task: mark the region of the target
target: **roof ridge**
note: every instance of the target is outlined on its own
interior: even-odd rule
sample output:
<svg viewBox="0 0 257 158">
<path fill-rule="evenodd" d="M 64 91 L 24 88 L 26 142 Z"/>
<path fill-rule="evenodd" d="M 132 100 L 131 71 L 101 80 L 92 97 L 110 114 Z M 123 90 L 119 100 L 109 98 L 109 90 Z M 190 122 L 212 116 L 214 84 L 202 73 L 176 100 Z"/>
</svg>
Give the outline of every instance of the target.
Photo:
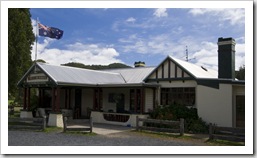
<svg viewBox="0 0 257 158">
<path fill-rule="evenodd" d="M 99 70 L 102 71 L 115 70 L 125 70 L 138 69 L 143 69 L 150 68 L 154 68 L 157 66 L 148 66 L 144 67 L 138 67 L 124 68 L 117 68 L 105 69 Z"/>
<path fill-rule="evenodd" d="M 177 60 L 181 62 L 195 66 L 198 66 L 196 67 L 200 68 L 204 70 L 202 67 L 205 67 L 203 68 L 207 69 L 208 72 L 208 70 L 215 71 L 217 72 L 217 70 L 210 68 L 206 68 L 205 66 L 201 65 L 202 66 L 189 62 L 187 62 L 183 60 L 173 57 L 169 55 L 169 57 L 175 60 Z M 205 70 L 205 71 L 206 71 L 207 70 Z"/>
<path fill-rule="evenodd" d="M 120 74 L 115 72 L 110 72 L 98 70 L 89 69 L 85 68 L 74 67 L 70 66 L 58 65 L 49 64 L 45 63 L 38 63 L 37 61 L 37 64 L 44 65 L 52 66 L 65 68 L 70 69 L 74 69 L 86 71 L 96 72 L 103 73 L 116 74 Z"/>
</svg>

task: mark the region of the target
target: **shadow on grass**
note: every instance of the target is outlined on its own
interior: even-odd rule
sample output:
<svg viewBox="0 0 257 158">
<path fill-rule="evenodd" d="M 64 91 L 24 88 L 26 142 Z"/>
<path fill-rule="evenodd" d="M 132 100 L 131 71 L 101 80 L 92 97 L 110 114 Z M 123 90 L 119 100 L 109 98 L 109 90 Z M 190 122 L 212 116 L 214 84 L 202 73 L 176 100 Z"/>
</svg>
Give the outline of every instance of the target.
<svg viewBox="0 0 257 158">
<path fill-rule="evenodd" d="M 97 136 L 97 134 L 93 132 L 92 133 L 85 131 L 66 131 L 65 133 L 63 132 L 65 134 L 71 134 L 85 136 Z"/>
<path fill-rule="evenodd" d="M 98 134 L 91 132 L 93 133 L 91 133 L 87 131 L 69 131 L 63 132 L 63 128 L 59 127 L 48 127 L 42 132 L 49 133 L 56 133 L 71 134 L 85 136 L 95 136 Z"/>
<path fill-rule="evenodd" d="M 243 142 L 235 142 L 223 140 L 207 140 L 206 143 L 210 145 L 217 146 L 245 146 L 245 143 Z"/>
<path fill-rule="evenodd" d="M 185 139 L 183 140 L 192 139 L 196 139 L 189 136 L 185 136 L 187 135 L 180 136 L 179 134 L 175 133 L 166 133 L 160 132 L 148 131 L 144 131 L 146 130 L 140 131 L 132 130 L 131 132 L 139 133 L 139 134 L 151 136 L 156 137 L 161 137 L 159 138 L 163 137 L 166 138 L 164 137 L 168 138 L 166 137 L 172 138 Z"/>
<path fill-rule="evenodd" d="M 130 132 L 132 132 L 137 133 L 143 136 L 149 136 L 159 138 L 172 138 L 180 140 L 196 141 L 200 141 L 200 142 L 204 143 L 209 146 L 243 146 L 246 144 L 243 142 L 235 142 L 223 140 L 211 140 L 204 138 L 198 138 L 194 136 L 188 135 L 184 134 L 186 135 L 180 136 L 179 134 L 171 133 L 165 133 L 149 131 L 138 131 L 134 130 Z"/>
</svg>

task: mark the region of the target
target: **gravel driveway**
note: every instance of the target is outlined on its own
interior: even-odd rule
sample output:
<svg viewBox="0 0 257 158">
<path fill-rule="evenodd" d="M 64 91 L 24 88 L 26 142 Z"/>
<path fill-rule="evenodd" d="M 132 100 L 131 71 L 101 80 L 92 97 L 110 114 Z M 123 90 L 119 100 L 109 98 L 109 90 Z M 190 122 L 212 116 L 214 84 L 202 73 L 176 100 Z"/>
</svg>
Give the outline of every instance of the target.
<svg viewBox="0 0 257 158">
<path fill-rule="evenodd" d="M 112 133 L 104 135 L 96 134 L 98 135 L 85 135 L 73 134 L 58 132 L 53 132 L 47 133 L 43 132 L 23 131 L 9 131 L 8 136 L 8 145 L 11 146 L 202 146 L 207 144 L 200 141 L 184 140 L 170 137 L 166 138 L 167 137 L 158 137 L 151 135 L 138 132 L 124 131 L 117 133 Z"/>
</svg>

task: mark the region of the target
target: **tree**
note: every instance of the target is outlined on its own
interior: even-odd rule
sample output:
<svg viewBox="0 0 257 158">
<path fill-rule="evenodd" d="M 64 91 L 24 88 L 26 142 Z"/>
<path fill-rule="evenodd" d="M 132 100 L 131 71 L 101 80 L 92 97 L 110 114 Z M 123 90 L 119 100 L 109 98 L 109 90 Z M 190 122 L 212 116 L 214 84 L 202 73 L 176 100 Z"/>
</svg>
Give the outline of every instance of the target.
<svg viewBox="0 0 257 158">
<path fill-rule="evenodd" d="M 17 83 L 19 80 L 24 74 L 32 64 L 31 55 L 31 51 L 33 42 L 35 41 L 35 37 L 33 33 L 33 29 L 31 23 L 31 15 L 29 9 L 25 8 L 9 8 L 8 11 L 8 86 L 9 94 L 10 96 L 14 96 L 16 95 L 18 91 L 17 87 Z"/>
<path fill-rule="evenodd" d="M 131 67 L 121 63 L 111 63 L 113 64 L 109 64 L 108 67 L 109 69 L 122 68 L 131 68 Z"/>
<path fill-rule="evenodd" d="M 38 59 L 35 61 L 34 59 L 34 62 L 38 62 L 45 63 L 47 62 L 42 59 Z"/>
<path fill-rule="evenodd" d="M 129 68 L 131 67 L 124 64 L 118 63 L 114 63 L 107 65 L 84 65 L 83 63 L 71 62 L 70 63 L 62 64 L 60 65 L 65 66 L 67 66 L 81 68 L 96 70 L 110 69 L 121 68 Z"/>
<path fill-rule="evenodd" d="M 239 71 L 236 71 L 236 78 L 239 80 L 245 80 L 245 65 L 239 67 Z"/>
<path fill-rule="evenodd" d="M 64 64 L 60 64 L 63 66 L 67 66 L 81 68 L 87 68 L 87 66 L 81 63 L 75 62 L 71 62 Z"/>
</svg>

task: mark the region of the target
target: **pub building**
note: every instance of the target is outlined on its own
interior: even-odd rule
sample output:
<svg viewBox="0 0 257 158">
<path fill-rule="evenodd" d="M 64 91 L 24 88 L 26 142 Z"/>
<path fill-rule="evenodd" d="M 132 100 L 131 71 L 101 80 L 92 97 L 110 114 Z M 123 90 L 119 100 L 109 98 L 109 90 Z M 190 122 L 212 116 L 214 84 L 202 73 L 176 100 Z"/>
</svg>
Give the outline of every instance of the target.
<svg viewBox="0 0 257 158">
<path fill-rule="evenodd" d="M 206 122 L 228 127 L 244 127 L 245 120 L 245 81 L 240 81 L 235 78 L 235 40 L 232 38 L 218 38 L 218 71 L 209 69 L 195 64 L 168 56 L 155 67 L 147 67 L 143 61 L 135 62 L 135 67 L 131 68 L 111 69 L 99 71 L 63 66 L 59 66 L 36 62 L 28 70 L 18 83 L 18 87 L 23 88 L 23 109 L 21 112 L 21 117 L 33 117 L 31 110 L 30 112 L 31 88 L 37 89 L 38 103 L 37 108 L 49 115 L 48 125 L 62 127 L 62 118 L 64 113 L 69 115 L 71 119 L 87 119 L 92 116 L 93 122 L 129 126 L 136 126 L 136 117 L 147 118 L 150 111 L 159 106 L 171 105 L 175 103 L 190 108 L 196 108 L 199 116 Z"/>
</svg>

